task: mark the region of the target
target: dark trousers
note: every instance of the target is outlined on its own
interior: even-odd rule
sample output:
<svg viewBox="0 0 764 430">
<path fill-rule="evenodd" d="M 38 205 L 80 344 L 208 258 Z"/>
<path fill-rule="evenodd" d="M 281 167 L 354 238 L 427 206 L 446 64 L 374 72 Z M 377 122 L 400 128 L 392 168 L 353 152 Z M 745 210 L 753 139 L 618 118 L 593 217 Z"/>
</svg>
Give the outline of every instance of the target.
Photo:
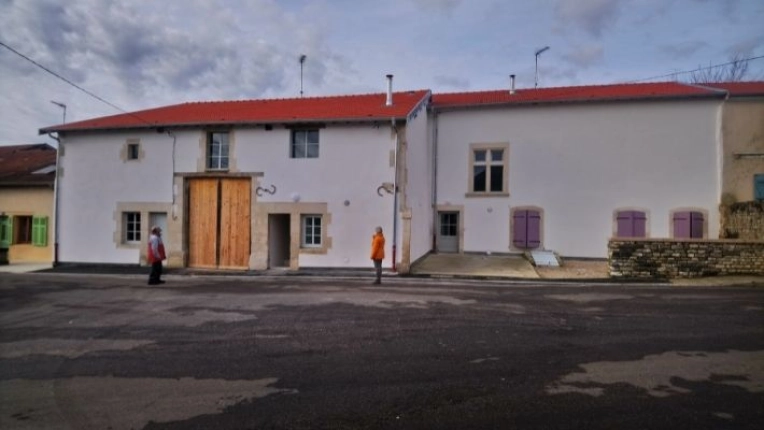
<svg viewBox="0 0 764 430">
<path fill-rule="evenodd" d="M 375 282 L 379 283 L 381 282 L 382 266 L 382 260 L 380 259 L 375 259 L 373 260 L 376 274 L 376 278 Z"/>
<path fill-rule="evenodd" d="M 162 263 L 163 262 L 160 261 L 152 263 L 149 278 L 149 284 L 154 284 L 159 283 L 161 277 L 162 271 Z"/>
</svg>

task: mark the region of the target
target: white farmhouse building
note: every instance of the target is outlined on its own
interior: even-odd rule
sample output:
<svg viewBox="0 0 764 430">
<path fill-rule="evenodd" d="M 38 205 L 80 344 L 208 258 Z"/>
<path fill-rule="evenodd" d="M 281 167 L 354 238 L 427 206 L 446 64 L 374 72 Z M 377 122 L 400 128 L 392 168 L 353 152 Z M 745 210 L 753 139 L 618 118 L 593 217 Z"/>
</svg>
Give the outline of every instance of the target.
<svg viewBox="0 0 764 430">
<path fill-rule="evenodd" d="M 368 267 L 370 238 L 375 226 L 382 226 L 387 236 L 386 264 L 403 272 L 429 252 L 482 252 L 515 253 L 538 248 L 553 250 L 564 256 L 606 258 L 609 237 L 638 236 L 657 238 L 687 237 L 718 238 L 719 230 L 718 208 L 722 186 L 722 108 L 729 94 L 721 84 L 714 88 L 675 83 L 638 84 L 434 94 L 427 90 L 347 96 L 197 103 L 188 103 L 44 128 L 40 133 L 56 133 L 60 139 L 59 261 L 136 264 L 143 262 L 150 225 L 164 226 L 170 266 L 261 270 L 274 267 Z"/>
</svg>

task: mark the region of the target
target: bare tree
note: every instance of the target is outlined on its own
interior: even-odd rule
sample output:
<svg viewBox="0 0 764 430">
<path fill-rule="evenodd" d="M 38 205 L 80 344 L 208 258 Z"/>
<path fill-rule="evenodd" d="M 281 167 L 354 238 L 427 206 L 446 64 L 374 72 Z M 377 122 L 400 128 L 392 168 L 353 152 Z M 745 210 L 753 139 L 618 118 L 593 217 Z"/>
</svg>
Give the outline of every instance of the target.
<svg viewBox="0 0 764 430">
<path fill-rule="evenodd" d="M 700 84 L 718 82 L 736 82 L 745 80 L 748 73 L 748 59 L 744 58 L 742 54 L 736 54 L 731 57 L 729 63 L 701 68 L 691 72 L 689 80 L 692 83 Z"/>
</svg>

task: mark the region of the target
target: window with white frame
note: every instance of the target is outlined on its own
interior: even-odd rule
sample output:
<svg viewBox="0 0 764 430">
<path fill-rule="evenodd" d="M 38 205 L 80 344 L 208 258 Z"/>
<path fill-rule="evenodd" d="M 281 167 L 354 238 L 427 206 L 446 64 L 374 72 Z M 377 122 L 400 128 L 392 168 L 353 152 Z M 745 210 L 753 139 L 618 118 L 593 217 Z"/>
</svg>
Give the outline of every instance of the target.
<svg viewBox="0 0 764 430">
<path fill-rule="evenodd" d="M 141 212 L 125 212 L 123 215 L 124 241 L 127 243 L 137 243 L 141 241 Z"/>
<path fill-rule="evenodd" d="M 228 170 L 229 166 L 229 132 L 209 132 L 207 140 L 207 170 Z"/>
<path fill-rule="evenodd" d="M 503 194 L 507 193 L 508 145 L 471 145 L 470 163 L 469 192 L 477 194 Z"/>
<path fill-rule="evenodd" d="M 302 246 L 308 248 L 317 247 L 321 247 L 322 243 L 322 217 L 319 215 L 304 215 L 302 218 Z"/>
<path fill-rule="evenodd" d="M 293 130 L 292 135 L 290 153 L 290 158 L 318 158 L 319 154 L 319 132 L 316 128 L 309 130 Z"/>
</svg>

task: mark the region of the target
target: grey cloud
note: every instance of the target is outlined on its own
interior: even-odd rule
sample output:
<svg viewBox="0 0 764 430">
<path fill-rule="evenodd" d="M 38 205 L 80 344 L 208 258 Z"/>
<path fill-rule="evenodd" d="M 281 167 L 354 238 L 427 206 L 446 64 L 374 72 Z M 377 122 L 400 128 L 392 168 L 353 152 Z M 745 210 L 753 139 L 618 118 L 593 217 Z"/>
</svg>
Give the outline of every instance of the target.
<svg viewBox="0 0 764 430">
<path fill-rule="evenodd" d="M 470 88 L 470 81 L 464 78 L 451 76 L 442 75 L 438 75 L 433 78 L 436 85 L 443 87 L 452 88 L 454 89 L 465 90 Z"/>
<path fill-rule="evenodd" d="M 420 7 L 427 10 L 444 11 L 448 12 L 458 7 L 462 2 L 462 0 L 414 0 L 415 4 Z"/>
<path fill-rule="evenodd" d="M 574 48 L 567 53 L 563 55 L 563 59 L 569 63 L 581 68 L 587 68 L 601 62 L 604 58 L 604 51 L 602 45 L 593 45 L 591 46 L 579 46 Z"/>
<path fill-rule="evenodd" d="M 686 41 L 670 45 L 665 45 L 660 47 L 660 50 L 666 53 L 672 57 L 680 59 L 687 58 L 691 56 L 700 50 L 708 46 L 707 42 L 699 41 Z"/>
<path fill-rule="evenodd" d="M 740 41 L 732 45 L 727 48 L 726 52 L 728 56 L 741 55 L 744 57 L 750 56 L 757 51 L 757 48 L 764 47 L 764 36 L 760 36 L 747 39 Z"/>
<path fill-rule="evenodd" d="M 621 0 L 558 0 L 555 9 L 556 18 L 561 25 L 566 25 L 571 24 L 582 29 L 594 36 L 599 38 L 605 29 L 616 21 L 619 12 Z"/>
</svg>

